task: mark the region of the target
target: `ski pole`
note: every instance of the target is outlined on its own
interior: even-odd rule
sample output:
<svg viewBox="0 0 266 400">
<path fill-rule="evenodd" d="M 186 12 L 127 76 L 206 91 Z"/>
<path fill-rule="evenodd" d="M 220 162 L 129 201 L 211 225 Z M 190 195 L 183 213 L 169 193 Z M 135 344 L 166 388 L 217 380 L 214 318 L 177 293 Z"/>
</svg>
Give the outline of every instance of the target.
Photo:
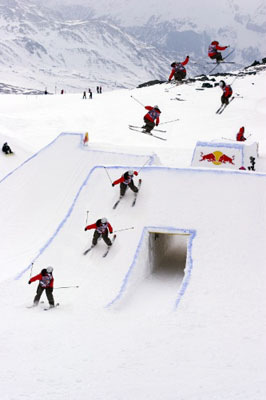
<svg viewBox="0 0 266 400">
<path fill-rule="evenodd" d="M 134 229 L 134 227 L 129 227 L 131 228 L 125 228 L 117 230 L 112 233 L 114 233 L 127 230 Z"/>
<path fill-rule="evenodd" d="M 160 123 L 160 125 L 173 122 L 178 121 L 180 120 L 178 118 L 173 120 Z"/>
<path fill-rule="evenodd" d="M 86 222 L 86 227 L 87 225 L 88 219 L 88 215 L 89 211 L 87 211 Z"/>
<path fill-rule="evenodd" d="M 145 107 L 140 101 L 131 95 L 130 97 L 132 98 L 142 106 Z"/>
<path fill-rule="evenodd" d="M 30 277 L 29 278 L 31 279 L 33 267 L 34 263 L 32 261 L 31 266 L 30 273 Z"/>
<path fill-rule="evenodd" d="M 104 168 L 109 179 L 112 185 L 112 181 L 108 172 L 105 166 Z"/>
<path fill-rule="evenodd" d="M 53 288 L 55 289 L 59 289 L 74 288 L 79 288 L 78 284 L 77 286 L 65 286 Z"/>
<path fill-rule="evenodd" d="M 142 169 L 143 169 L 146 164 L 150 161 L 150 157 L 142 166 L 138 171 L 138 174 L 141 170 Z"/>
</svg>

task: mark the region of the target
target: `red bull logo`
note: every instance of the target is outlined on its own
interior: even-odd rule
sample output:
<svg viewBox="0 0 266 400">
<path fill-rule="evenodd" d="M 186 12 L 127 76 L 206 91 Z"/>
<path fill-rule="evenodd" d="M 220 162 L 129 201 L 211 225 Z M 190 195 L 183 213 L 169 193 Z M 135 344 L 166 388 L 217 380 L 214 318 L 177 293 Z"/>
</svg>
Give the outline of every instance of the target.
<svg viewBox="0 0 266 400">
<path fill-rule="evenodd" d="M 216 165 L 219 165 L 229 163 L 233 165 L 235 165 L 233 161 L 234 161 L 235 156 L 230 157 L 223 153 L 219 151 L 214 151 L 214 152 L 207 154 L 200 153 L 201 159 L 198 161 L 206 161 L 211 162 Z"/>
</svg>

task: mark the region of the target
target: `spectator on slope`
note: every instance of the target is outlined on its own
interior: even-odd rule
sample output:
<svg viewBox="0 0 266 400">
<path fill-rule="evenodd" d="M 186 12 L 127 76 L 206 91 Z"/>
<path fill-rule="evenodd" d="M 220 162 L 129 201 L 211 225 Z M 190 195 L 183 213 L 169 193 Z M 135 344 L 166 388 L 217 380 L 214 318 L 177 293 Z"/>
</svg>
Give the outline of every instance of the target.
<svg viewBox="0 0 266 400">
<path fill-rule="evenodd" d="M 2 147 L 2 151 L 6 154 L 13 154 L 13 153 L 10 147 L 7 142 L 5 142 Z"/>
<path fill-rule="evenodd" d="M 221 98 L 222 105 L 223 104 L 228 105 L 229 101 L 229 99 L 231 96 L 233 92 L 231 86 L 226 84 L 222 79 L 219 83 L 220 88 L 223 90 L 223 94 Z"/>
<path fill-rule="evenodd" d="M 218 50 L 222 51 L 228 48 L 230 46 L 219 46 L 219 42 L 217 41 L 212 41 L 208 48 L 208 57 L 212 59 L 212 60 L 216 60 L 217 63 L 223 61 L 223 59 L 222 55 Z"/>
<path fill-rule="evenodd" d="M 120 184 L 120 199 L 124 196 L 126 191 L 128 187 L 134 192 L 137 193 L 138 191 L 138 189 L 134 184 L 133 178 L 134 174 L 136 177 L 138 174 L 138 172 L 136 171 L 131 170 L 127 171 L 118 179 L 112 183 L 113 188 L 116 184 Z"/>
<path fill-rule="evenodd" d="M 112 246 L 112 243 L 108 236 L 108 229 L 111 235 L 113 233 L 113 229 L 109 222 L 108 223 L 107 218 L 103 217 L 103 218 L 97 220 L 96 223 L 86 226 L 84 230 L 86 231 L 91 229 L 95 229 L 93 237 L 92 244 L 94 246 L 96 246 L 99 238 L 102 236 L 103 239 L 108 246 Z"/>
<path fill-rule="evenodd" d="M 89 94 L 89 98 L 92 99 L 92 93 L 91 89 L 88 90 Z"/>
<path fill-rule="evenodd" d="M 84 99 L 88 98 L 86 96 L 86 91 L 84 91 L 83 94 L 83 99 Z"/>
<path fill-rule="evenodd" d="M 52 271 L 53 273 L 53 269 L 50 265 L 47 269 L 42 269 L 42 271 L 37 275 L 31 278 L 28 283 L 29 284 L 37 280 L 39 280 L 39 286 L 38 284 L 36 295 L 34 299 L 34 305 L 37 306 L 44 290 L 45 290 L 48 301 L 50 305 L 50 307 L 54 307 L 53 288 L 54 279 L 53 276 Z"/>
<path fill-rule="evenodd" d="M 150 133 L 155 126 L 155 125 L 158 126 L 160 121 L 159 119 L 161 112 L 158 106 L 156 104 L 154 107 L 150 106 L 145 106 L 145 109 L 149 111 L 147 112 L 149 113 L 145 114 L 144 119 L 145 124 L 142 128 L 148 133 Z"/>
<path fill-rule="evenodd" d="M 244 142 L 242 141 L 246 141 L 246 137 L 245 139 L 244 134 L 245 128 L 243 127 L 242 126 L 236 136 L 236 140 L 239 141 Z"/>
<path fill-rule="evenodd" d="M 186 75 L 186 70 L 184 66 L 189 62 L 189 56 L 187 56 L 184 62 L 178 62 L 176 61 L 171 64 L 172 70 L 169 77 L 168 82 L 169 80 L 169 83 L 174 76 L 174 79 L 180 82 L 183 80 L 181 79 L 185 79 Z"/>
</svg>

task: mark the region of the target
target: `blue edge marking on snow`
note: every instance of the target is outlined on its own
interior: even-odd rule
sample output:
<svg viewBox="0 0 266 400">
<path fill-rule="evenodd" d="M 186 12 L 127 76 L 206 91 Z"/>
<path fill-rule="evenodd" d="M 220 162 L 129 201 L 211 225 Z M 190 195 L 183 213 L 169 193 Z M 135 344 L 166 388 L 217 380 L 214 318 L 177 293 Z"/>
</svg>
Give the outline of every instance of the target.
<svg viewBox="0 0 266 400">
<path fill-rule="evenodd" d="M 194 162 L 197 147 L 224 148 L 239 150 L 241 155 L 241 161 L 243 166 L 244 164 L 244 145 L 240 143 L 232 143 L 212 142 L 202 142 L 198 141 L 195 146 L 192 158 L 191 164 L 192 166 L 193 160 Z"/>
<path fill-rule="evenodd" d="M 171 227 L 164 227 L 155 226 L 151 227 L 144 227 L 142 234 L 140 239 L 132 262 L 123 280 L 122 284 L 118 293 L 112 301 L 108 303 L 105 307 L 108 308 L 110 307 L 120 299 L 125 291 L 129 281 L 132 273 L 137 263 L 137 262 L 144 238 L 150 232 L 161 232 L 165 234 L 170 233 L 185 234 L 189 234 L 189 239 L 187 249 L 187 259 L 185 271 L 185 275 L 175 303 L 174 309 L 176 310 L 189 284 L 193 266 L 192 251 L 192 242 L 196 235 L 196 231 L 194 230 L 179 229 Z"/>
<path fill-rule="evenodd" d="M 92 168 L 77 192 L 70 207 L 62 221 L 59 224 L 52 236 L 47 241 L 39 251 L 38 255 L 31 261 L 29 265 L 18 274 L 14 279 L 18 280 L 31 268 L 33 263 L 41 256 L 57 236 L 71 214 L 76 204 L 81 192 L 86 185 L 92 173 L 99 168 L 106 168 L 106 166 L 97 165 Z M 224 175 L 241 174 L 242 176 L 249 175 L 265 178 L 266 174 L 262 173 L 233 170 L 198 169 L 194 168 L 173 168 L 157 166 L 152 166 L 156 154 L 148 156 L 151 158 L 144 169 L 159 170 L 165 170 L 196 174 L 220 174 Z M 180 301 L 185 292 L 190 280 L 193 263 L 192 256 L 192 242 L 197 232 L 193 230 L 182 230 L 186 233 L 190 233 L 190 237 L 188 245 L 188 257 L 186 273 L 175 304 L 175 309 L 177 308 Z M 55 143 L 61 136 L 74 135 L 80 137 L 80 146 L 82 150 L 107 153 L 119 154 L 119 153 L 100 150 L 91 150 L 88 148 L 84 148 L 82 142 L 83 134 L 77 133 L 62 133 L 50 143 L 38 152 L 25 161 L 19 166 L 4 177 L 0 182 L 1 183 L 23 166 Z M 137 257 L 140 250 L 143 239 L 148 230 L 153 228 L 144 227 L 142 235 L 135 253 L 133 261 L 123 281 L 122 285 L 118 294 L 106 307 L 110 307 L 116 301 L 121 297 L 126 287 L 130 275 L 136 263 Z M 108 169 L 135 168 L 138 169 L 140 166 L 108 166 Z M 183 231 L 172 227 L 168 228 L 168 232 L 172 231 L 179 232 Z M 140 157 L 145 157 L 145 155 L 137 155 L 129 154 L 129 156 Z M 159 227 L 154 227 L 154 229 L 159 229 Z M 124 156 L 125 152 L 120 154 Z"/>
</svg>

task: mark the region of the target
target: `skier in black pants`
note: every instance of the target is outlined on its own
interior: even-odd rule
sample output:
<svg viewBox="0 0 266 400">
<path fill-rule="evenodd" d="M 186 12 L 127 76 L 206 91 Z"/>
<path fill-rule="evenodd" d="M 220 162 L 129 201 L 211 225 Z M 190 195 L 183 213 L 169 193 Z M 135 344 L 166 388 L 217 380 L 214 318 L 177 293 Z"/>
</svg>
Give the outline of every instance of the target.
<svg viewBox="0 0 266 400">
<path fill-rule="evenodd" d="M 7 142 L 5 142 L 2 147 L 2 151 L 6 154 L 11 154 L 13 153 L 10 147 Z"/>
<path fill-rule="evenodd" d="M 44 290 L 45 290 L 48 301 L 50 305 L 50 307 L 54 307 L 53 288 L 54 279 L 53 276 L 52 271 L 53 273 L 53 269 L 51 266 L 46 269 L 42 269 L 41 273 L 31 278 L 28 283 L 29 284 L 37 280 L 39 280 L 39 284 L 37 288 L 37 292 L 35 297 L 34 300 L 34 305 L 38 305 L 39 301 Z"/>
<path fill-rule="evenodd" d="M 137 177 L 138 173 L 137 171 L 130 170 L 126 172 L 120 178 L 112 183 L 112 185 L 113 187 L 118 184 L 120 183 L 120 198 L 122 198 L 125 194 L 126 191 L 129 186 L 131 190 L 136 193 L 138 192 L 138 188 L 134 185 L 133 176 L 136 175 Z"/>
<path fill-rule="evenodd" d="M 91 229 L 95 229 L 92 242 L 92 246 L 96 246 L 99 239 L 101 235 L 103 239 L 108 246 L 112 246 L 112 243 L 108 236 L 108 229 L 111 235 L 113 233 L 113 229 L 109 222 L 108 223 L 107 218 L 103 217 L 103 218 L 97 220 L 96 223 L 86 226 L 84 230 L 86 231 Z"/>
</svg>

